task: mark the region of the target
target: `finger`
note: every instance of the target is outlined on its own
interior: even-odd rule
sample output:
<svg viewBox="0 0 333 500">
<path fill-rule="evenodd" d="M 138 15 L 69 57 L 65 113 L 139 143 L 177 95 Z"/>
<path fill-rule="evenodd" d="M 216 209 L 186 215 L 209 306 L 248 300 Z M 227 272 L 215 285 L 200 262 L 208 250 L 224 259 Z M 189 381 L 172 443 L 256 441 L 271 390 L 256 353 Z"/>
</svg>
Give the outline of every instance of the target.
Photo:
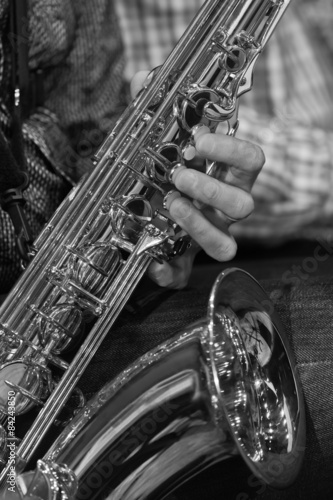
<svg viewBox="0 0 333 500">
<path fill-rule="evenodd" d="M 148 276 L 157 284 L 162 287 L 168 287 L 173 288 L 173 284 L 175 283 L 176 279 L 174 271 L 170 264 L 165 262 L 162 263 L 154 262 L 148 267 Z"/>
<path fill-rule="evenodd" d="M 223 212 L 213 209 L 208 206 L 197 206 L 195 202 L 193 202 L 195 207 L 199 209 L 210 222 L 211 224 L 227 233 L 230 226 L 235 223 L 245 219 L 247 217 L 239 218 L 229 216 Z"/>
<path fill-rule="evenodd" d="M 203 213 L 199 210 L 187 199 L 182 197 L 174 200 L 171 204 L 169 210 L 171 216 L 179 226 L 183 228 L 198 244 L 210 256 L 219 261 L 226 261 L 231 259 L 235 256 L 237 247 L 236 243 L 233 237 L 228 233 L 227 228 L 217 228 L 205 217 Z"/>
<path fill-rule="evenodd" d="M 194 258 L 198 250 L 199 249 L 192 248 L 181 256 L 176 258 L 170 263 L 163 262 L 162 264 L 154 262 L 148 267 L 148 276 L 156 283 L 160 286 L 175 289 L 182 289 L 187 285 L 191 272 Z"/>
<path fill-rule="evenodd" d="M 243 219 L 252 213 L 254 206 L 252 195 L 240 188 L 222 182 L 198 171 L 185 168 L 183 169 L 177 169 L 174 174 L 172 179 L 177 189 L 193 199 L 223 212 L 228 216 L 237 219 Z"/>
<path fill-rule="evenodd" d="M 144 84 L 147 80 L 147 78 L 150 72 L 148 71 L 140 71 L 135 74 L 130 84 L 130 91 L 133 99 L 142 88 Z"/>
<path fill-rule="evenodd" d="M 253 185 L 265 162 L 265 157 L 263 152 L 260 147 L 250 142 L 242 140 L 219 133 L 212 134 L 210 133 L 198 137 L 195 141 L 196 149 L 200 155 L 210 160 L 225 163 L 230 166 L 224 180 L 224 182 L 237 186 L 249 192 Z"/>
</svg>

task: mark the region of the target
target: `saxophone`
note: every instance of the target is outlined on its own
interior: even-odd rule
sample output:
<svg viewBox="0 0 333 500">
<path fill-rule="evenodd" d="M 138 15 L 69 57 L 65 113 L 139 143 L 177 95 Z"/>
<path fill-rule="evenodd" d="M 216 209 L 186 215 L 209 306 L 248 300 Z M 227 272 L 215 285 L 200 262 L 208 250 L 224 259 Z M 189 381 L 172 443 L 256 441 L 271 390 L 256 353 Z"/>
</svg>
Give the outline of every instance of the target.
<svg viewBox="0 0 333 500">
<path fill-rule="evenodd" d="M 254 64 L 287 7 L 289 0 L 207 0 L 166 61 L 127 109 L 95 155 L 93 172 L 72 190 L 34 243 L 33 259 L 7 298 L 0 311 L 1 357 L 0 361 L 1 479 L 3 485 L 14 463 L 16 474 L 23 471 L 78 383 L 79 379 L 122 310 L 152 260 L 164 261 L 181 254 L 191 243 L 167 212 L 170 200 L 181 195 L 173 187 L 172 176 L 193 154 L 193 135 L 202 125 L 214 131 L 219 123 L 226 122 L 229 136 L 237 132 L 238 97 L 251 89 Z M 104 453 L 126 443 L 125 419 L 129 423 L 160 405 L 166 396 L 177 408 L 149 441 L 165 444 L 166 461 L 155 461 L 152 449 L 135 458 L 136 448 L 124 454 L 131 464 L 126 479 L 122 469 L 118 483 L 111 485 L 112 498 L 150 498 L 153 490 L 156 499 L 171 477 L 179 484 L 180 470 L 172 473 L 174 456 L 194 445 L 188 461 L 183 457 L 185 476 L 193 475 L 198 467 L 197 458 L 212 447 L 210 463 L 239 451 L 257 475 L 273 486 L 289 485 L 300 467 L 304 434 L 304 416 L 301 393 L 290 350 L 276 318 L 272 319 L 262 307 L 263 293 L 255 281 L 240 270 L 232 270 L 217 278 L 209 304 L 209 318 L 148 354 L 102 390 L 73 422 L 41 462 L 29 488 L 30 474 L 25 472 L 18 480 L 23 494 L 38 494 L 42 498 L 57 498 L 54 488 L 66 498 L 83 498 L 82 488 L 92 483 L 97 456 L 101 457 L 102 470 Z M 16 416 L 41 407 L 32 425 L 20 441 L 11 433 L 9 396 L 14 400 Z M 202 432 L 188 444 L 199 410 L 188 402 L 194 397 L 194 379 L 198 379 L 205 416 Z M 110 417 L 108 429 L 102 425 L 119 394 L 126 393 L 125 383 L 141 392 L 131 404 L 125 394 L 118 415 Z M 70 365 L 60 355 L 84 330 L 89 330 Z M 272 461 L 285 454 L 282 464 L 293 463 L 278 480 L 270 470 Z M 257 347 L 248 342 L 243 323 L 256 325 Z M 156 385 L 146 377 L 153 370 L 157 372 L 164 361 L 169 367 Z M 160 466 L 161 479 L 150 491 L 144 485 L 149 474 L 157 475 Z M 130 481 L 140 481 L 143 491 L 124 493 Z M 259 355 L 259 345 L 269 346 L 264 362 Z M 76 460 L 70 450 L 85 441 Z M 97 487 L 85 498 L 96 498 L 103 487 Z M 54 367 L 63 374 L 58 381 L 53 378 Z M 208 164 L 207 172 L 214 176 L 215 164 Z M 183 365 L 180 354 L 189 351 Z M 171 428 L 174 446 L 168 446 Z M 186 445 L 177 437 L 184 434 Z M 49 487 L 48 494 L 37 489 Z M 239 286 L 240 300 L 234 294 Z M 139 389 L 143 377 L 147 382 Z M 189 416 L 183 413 L 189 405 Z M 82 459 L 86 454 L 89 465 Z M 12 456 L 10 445 L 16 449 Z M 226 363 L 233 367 L 226 371 Z M 158 454 L 163 454 L 157 443 Z"/>
</svg>

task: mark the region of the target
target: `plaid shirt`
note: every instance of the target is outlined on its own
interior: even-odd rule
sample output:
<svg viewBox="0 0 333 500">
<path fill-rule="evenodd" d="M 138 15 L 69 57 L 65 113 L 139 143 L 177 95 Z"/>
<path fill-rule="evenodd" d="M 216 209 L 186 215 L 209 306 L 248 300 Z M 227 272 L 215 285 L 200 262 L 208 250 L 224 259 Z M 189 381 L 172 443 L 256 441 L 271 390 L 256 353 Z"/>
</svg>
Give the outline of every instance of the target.
<svg viewBox="0 0 333 500">
<path fill-rule="evenodd" d="M 115 4 L 125 48 L 125 53 L 127 57 L 127 65 L 125 69 L 125 79 L 130 80 L 137 70 L 150 70 L 162 64 L 187 27 L 194 16 L 204 2 L 201 0 L 115 0 Z"/>
<path fill-rule="evenodd" d="M 333 0 L 293 0 L 264 52 L 259 58 L 255 71 L 255 83 L 252 91 L 241 98 L 239 138 L 250 140 L 261 145 L 265 152 L 266 164 L 253 189 L 256 206 L 254 213 L 245 221 L 235 225 L 232 230 L 236 236 L 260 239 L 271 242 L 293 237 L 313 238 L 331 229 L 333 214 L 333 73 L 332 69 L 333 55 Z M 120 21 L 127 58 L 126 76 L 129 80 L 138 69 L 150 69 L 162 63 L 203 1 L 199 0 L 142 0 L 117 0 L 117 10 Z"/>
</svg>

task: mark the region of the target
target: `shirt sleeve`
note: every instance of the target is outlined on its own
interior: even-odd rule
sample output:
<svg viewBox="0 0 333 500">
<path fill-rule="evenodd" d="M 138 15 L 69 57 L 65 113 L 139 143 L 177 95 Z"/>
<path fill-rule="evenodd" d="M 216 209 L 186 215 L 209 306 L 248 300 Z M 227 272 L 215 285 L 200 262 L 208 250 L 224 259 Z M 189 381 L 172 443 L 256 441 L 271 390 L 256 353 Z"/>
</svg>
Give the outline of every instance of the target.
<svg viewBox="0 0 333 500">
<path fill-rule="evenodd" d="M 252 192 L 255 202 L 255 209 L 253 214 L 246 220 L 235 225 L 231 230 L 235 236 L 268 241 L 272 243 L 292 238 L 313 238 L 318 234 L 332 221 L 333 213 L 332 175 L 333 169 L 333 153 L 332 149 L 333 135 L 332 131 L 309 125 L 303 125 L 294 121 L 282 120 L 275 116 L 264 116 L 247 107 L 242 107 L 240 114 L 240 127 L 237 137 L 260 144 L 265 154 L 266 162 L 253 188 Z"/>
<path fill-rule="evenodd" d="M 266 162 L 253 188 L 255 211 L 247 220 L 235 225 L 232 230 L 236 236 L 272 244 L 295 238 L 314 238 L 326 231 L 332 226 L 333 206 L 332 152 L 333 126 L 333 80 L 332 65 L 333 47 L 322 38 L 322 32 L 312 11 L 307 11 L 312 2 L 296 2 L 290 6 L 258 60 L 254 72 L 253 90 L 240 98 L 240 125 L 237 137 L 258 143 L 265 153 Z"/>
</svg>

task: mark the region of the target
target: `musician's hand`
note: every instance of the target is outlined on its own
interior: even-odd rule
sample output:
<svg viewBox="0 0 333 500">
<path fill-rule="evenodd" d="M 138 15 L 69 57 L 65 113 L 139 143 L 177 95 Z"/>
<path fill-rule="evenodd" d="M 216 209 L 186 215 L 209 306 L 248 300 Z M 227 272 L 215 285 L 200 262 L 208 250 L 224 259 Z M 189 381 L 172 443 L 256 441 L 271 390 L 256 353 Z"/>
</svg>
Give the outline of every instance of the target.
<svg viewBox="0 0 333 500">
<path fill-rule="evenodd" d="M 212 134 L 204 128 L 195 137 L 195 146 L 199 157 L 218 162 L 218 168 L 217 175 L 213 178 L 201 172 L 188 168 L 176 170 L 173 179 L 176 188 L 182 193 L 186 194 L 192 201 L 185 197 L 177 198 L 170 204 L 169 211 L 172 217 L 195 241 L 207 254 L 219 261 L 228 261 L 235 256 L 237 245 L 229 230 L 231 224 L 250 215 L 254 206 L 251 189 L 265 161 L 263 152 L 257 145 L 228 136 L 218 127 L 216 133 Z M 168 264 L 153 263 L 150 267 L 149 274 L 153 280 L 162 286 L 168 286 L 174 288 L 181 288 L 186 285 L 191 271 L 195 250 L 191 250 Z M 132 89 L 134 93 L 140 88 L 148 73 L 140 72 L 133 80 Z"/>
</svg>

